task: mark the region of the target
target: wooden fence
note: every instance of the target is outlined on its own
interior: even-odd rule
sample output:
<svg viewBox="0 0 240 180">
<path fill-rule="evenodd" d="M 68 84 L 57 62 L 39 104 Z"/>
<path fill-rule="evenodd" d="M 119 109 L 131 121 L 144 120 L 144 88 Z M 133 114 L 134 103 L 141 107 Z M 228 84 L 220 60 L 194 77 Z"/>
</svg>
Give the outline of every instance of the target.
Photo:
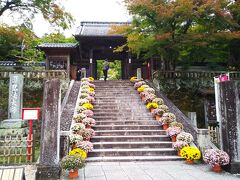
<svg viewBox="0 0 240 180">
<path fill-rule="evenodd" d="M 14 136 L 4 136 L 0 137 L 0 164 L 20 164 L 34 161 L 34 140 L 32 135 L 31 138 L 21 135 L 16 135 Z"/>
<path fill-rule="evenodd" d="M 223 74 L 228 73 L 230 74 L 230 78 L 233 79 L 240 79 L 240 72 L 236 71 L 232 72 L 220 71 L 156 71 L 154 72 L 153 73 L 153 79 L 158 78 L 162 79 L 165 78 L 199 78 L 212 78 L 219 75 Z"/>
<path fill-rule="evenodd" d="M 9 78 L 9 75 L 12 74 L 16 73 L 21 74 L 25 77 L 23 78 L 32 79 L 54 79 L 52 78 L 67 79 L 68 77 L 68 75 L 66 71 L 62 70 L 46 70 L 42 71 L 0 71 L 0 79 Z"/>
</svg>

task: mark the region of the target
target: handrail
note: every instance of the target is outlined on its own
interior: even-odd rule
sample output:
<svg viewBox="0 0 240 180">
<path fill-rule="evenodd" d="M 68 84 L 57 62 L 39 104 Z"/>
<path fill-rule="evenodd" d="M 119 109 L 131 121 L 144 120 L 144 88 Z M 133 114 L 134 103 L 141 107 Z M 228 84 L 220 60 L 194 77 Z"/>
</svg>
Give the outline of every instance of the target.
<svg viewBox="0 0 240 180">
<path fill-rule="evenodd" d="M 163 99 L 164 103 L 169 107 L 170 112 L 174 113 L 176 116 L 178 121 L 182 123 L 186 131 L 193 135 L 194 139 L 194 143 L 197 144 L 197 129 L 190 123 L 190 119 L 183 114 L 172 102 L 172 101 L 169 100 L 163 93 L 159 91 L 153 83 L 148 80 L 146 80 L 147 84 L 151 87 L 155 89 L 156 93 L 157 96 Z"/>
<path fill-rule="evenodd" d="M 25 77 L 23 78 L 32 79 L 51 79 L 55 78 L 66 79 L 68 78 L 68 75 L 66 71 L 64 70 L 52 70 L 34 71 L 25 71 L 21 70 L 17 71 L 11 70 L 0 70 L 0 79 L 2 79 L 9 78 L 10 74 L 21 74 Z"/>
<path fill-rule="evenodd" d="M 224 71 L 178 71 L 180 70 L 174 71 L 164 71 L 156 70 L 158 71 L 154 71 L 152 75 L 154 80 L 154 78 L 212 78 L 221 74 L 229 73 L 230 77 L 230 78 L 235 79 L 240 79 L 240 72 L 238 71 L 228 71 L 230 72 Z"/>
</svg>

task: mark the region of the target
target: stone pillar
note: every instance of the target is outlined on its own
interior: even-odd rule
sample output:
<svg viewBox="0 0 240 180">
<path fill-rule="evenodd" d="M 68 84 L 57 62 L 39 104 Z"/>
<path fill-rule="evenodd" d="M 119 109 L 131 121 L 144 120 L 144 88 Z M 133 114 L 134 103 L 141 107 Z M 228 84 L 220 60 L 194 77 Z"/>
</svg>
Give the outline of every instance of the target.
<svg viewBox="0 0 240 180">
<path fill-rule="evenodd" d="M 86 78 L 86 68 L 81 68 L 81 78 Z"/>
<path fill-rule="evenodd" d="M 21 119 L 22 117 L 22 109 L 23 91 L 23 75 L 19 74 L 12 74 L 10 75 L 9 90 L 9 96 L 8 113 L 8 119 Z"/>
<path fill-rule="evenodd" d="M 137 68 L 137 79 L 141 79 L 142 77 L 141 68 Z"/>
<path fill-rule="evenodd" d="M 93 62 L 93 49 L 90 49 L 89 52 L 89 72 L 90 74 L 88 75 L 93 77 L 94 73 L 93 74 L 94 69 Z"/>
<path fill-rule="evenodd" d="M 198 146 L 201 151 L 202 152 L 203 152 L 207 149 L 212 148 L 217 149 L 217 148 L 210 140 L 209 134 L 208 131 L 210 130 L 206 129 L 198 129 L 197 132 L 197 142 Z"/>
<path fill-rule="evenodd" d="M 196 129 L 197 125 L 197 116 L 196 112 L 188 112 L 188 116 L 191 121 L 191 123 Z"/>
<path fill-rule="evenodd" d="M 221 116 L 220 122 L 221 126 L 220 124 L 221 129 L 220 130 L 222 134 L 222 146 L 223 150 L 227 152 L 229 154 L 230 158 L 230 164 L 225 167 L 226 170 L 232 173 L 237 174 L 235 173 L 240 173 L 240 104 L 239 95 L 240 91 L 238 87 L 238 85 L 236 81 L 225 81 L 219 83 L 219 98 L 218 96 L 220 107 L 219 105 L 220 118 Z"/>
<path fill-rule="evenodd" d="M 36 180 L 43 180 L 47 179 L 49 180 L 58 179 L 60 175 L 59 160 L 59 153 L 60 141 L 59 137 L 60 131 L 60 99 L 61 101 L 60 92 L 60 79 L 52 79 L 54 80 L 49 80 L 45 82 L 44 86 L 43 103 L 42 114 L 41 137 L 40 161 L 38 165 L 36 176 Z"/>
</svg>

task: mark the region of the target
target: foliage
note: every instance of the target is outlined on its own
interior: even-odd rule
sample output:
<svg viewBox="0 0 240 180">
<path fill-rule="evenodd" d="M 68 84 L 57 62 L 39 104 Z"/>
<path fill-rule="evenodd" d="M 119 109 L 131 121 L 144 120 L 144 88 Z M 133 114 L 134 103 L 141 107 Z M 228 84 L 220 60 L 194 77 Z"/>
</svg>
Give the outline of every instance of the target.
<svg viewBox="0 0 240 180">
<path fill-rule="evenodd" d="M 84 118 L 82 121 L 82 123 L 86 126 L 94 126 L 96 124 L 95 119 L 87 117 L 88 118 Z"/>
<path fill-rule="evenodd" d="M 94 112 L 90 110 L 86 110 L 82 112 L 84 114 L 88 117 L 92 117 L 94 113 L 92 113 Z"/>
<path fill-rule="evenodd" d="M 144 92 L 144 86 L 143 88 L 142 86 L 137 89 L 137 90 L 139 93 Z"/>
<path fill-rule="evenodd" d="M 117 51 L 122 51 L 128 46 L 131 51 L 141 57 L 147 59 L 154 57 L 158 57 L 165 62 L 165 69 L 174 69 L 176 64 L 175 60 L 179 60 L 183 62 L 189 61 L 200 62 L 226 62 L 229 57 L 229 43 L 233 40 L 240 39 L 240 23 L 239 19 L 240 15 L 240 5 L 238 1 L 230 1 L 226 0 L 218 1 L 203 1 L 179 0 L 173 1 L 161 0 L 125 0 L 128 10 L 133 16 L 133 20 L 131 24 L 112 28 L 113 33 L 124 34 L 127 38 L 127 44 L 124 45 L 118 48 Z"/>
<path fill-rule="evenodd" d="M 109 62 L 109 67 L 110 67 L 108 71 L 108 79 L 111 80 L 121 79 L 121 61 L 117 60 L 112 61 L 114 62 Z M 103 68 L 104 60 L 97 60 L 97 75 L 98 79 L 102 79 L 104 76 L 103 72 Z"/>
<path fill-rule="evenodd" d="M 80 169 L 84 167 L 85 166 L 85 162 L 84 158 L 80 157 L 82 156 L 70 155 L 68 155 L 64 157 L 61 161 L 61 165 L 62 169 L 70 170 L 75 169 Z"/>
<path fill-rule="evenodd" d="M 159 98 L 155 98 L 155 100 L 154 98 L 152 102 L 157 103 L 159 105 L 165 104 L 164 103 L 163 99 Z"/>
<path fill-rule="evenodd" d="M 183 147 L 180 152 L 180 156 L 186 159 L 187 160 L 197 160 L 201 158 L 201 153 L 199 149 L 195 147 L 187 146 L 185 147 Z"/>
<path fill-rule="evenodd" d="M 203 159 L 204 161 L 212 166 L 217 165 L 225 165 L 229 164 L 230 158 L 229 160 L 229 155 L 225 152 L 221 150 L 215 149 L 208 149 L 204 152 Z"/>
<path fill-rule="evenodd" d="M 67 12 L 64 9 L 61 5 L 57 0 L 30 0 L 26 1 L 18 0 L 6 0 L 8 1 L 3 0 L 5 1 L 0 1 L 0 17 L 8 11 L 9 11 L 13 14 L 15 18 L 19 16 L 19 21 L 23 21 L 29 24 L 31 23 L 31 19 L 33 19 L 35 15 L 41 13 L 45 20 L 47 20 L 51 25 L 55 26 L 58 26 L 64 29 L 66 29 L 70 27 L 73 20 L 72 16 Z"/>
<path fill-rule="evenodd" d="M 89 128 L 84 128 L 86 129 L 81 129 L 79 132 L 79 134 L 83 136 L 84 140 L 88 140 L 94 136 L 95 135 L 95 131 L 93 129 Z"/>
</svg>

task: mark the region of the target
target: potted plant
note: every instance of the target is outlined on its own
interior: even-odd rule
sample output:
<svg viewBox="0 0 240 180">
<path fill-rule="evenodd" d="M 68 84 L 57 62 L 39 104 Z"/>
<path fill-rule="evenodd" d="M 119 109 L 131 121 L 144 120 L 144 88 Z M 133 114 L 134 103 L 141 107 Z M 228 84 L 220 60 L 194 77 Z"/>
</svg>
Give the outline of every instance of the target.
<svg viewBox="0 0 240 180">
<path fill-rule="evenodd" d="M 88 158 L 87 157 L 87 153 L 83 150 L 80 148 L 76 147 L 70 151 L 69 154 L 70 155 L 80 156 L 84 159 Z M 81 142 L 77 143 L 78 144 Z"/>
<path fill-rule="evenodd" d="M 155 90 L 153 88 L 147 87 L 149 88 L 145 88 L 144 91 L 151 94 L 155 94 Z"/>
<path fill-rule="evenodd" d="M 140 82 L 136 82 L 134 85 L 134 87 L 136 90 L 143 85 L 147 84 L 143 81 L 138 81 Z"/>
<path fill-rule="evenodd" d="M 160 121 L 160 119 L 164 113 L 166 113 L 168 111 L 168 107 L 165 105 L 158 105 L 158 108 L 154 109 L 152 112 L 153 116 L 155 116 L 155 119 L 158 121 Z"/>
<path fill-rule="evenodd" d="M 91 83 L 87 84 L 90 85 L 88 86 L 95 89 L 95 85 Z"/>
<path fill-rule="evenodd" d="M 135 83 L 137 79 L 137 78 L 138 77 L 134 76 L 130 78 L 130 82 Z"/>
<path fill-rule="evenodd" d="M 157 103 L 159 105 L 165 104 L 164 103 L 163 99 L 159 98 L 155 98 L 155 100 L 154 98 L 152 102 Z"/>
<path fill-rule="evenodd" d="M 173 143 L 172 146 L 177 152 L 178 150 L 178 154 L 180 157 L 180 150 L 185 147 L 190 145 L 187 145 L 189 144 L 183 141 L 177 141 Z"/>
<path fill-rule="evenodd" d="M 77 112 L 80 113 L 84 111 L 85 110 L 87 110 L 86 107 L 82 106 L 78 106 L 77 108 Z"/>
<path fill-rule="evenodd" d="M 93 96 L 89 96 L 85 98 L 92 104 L 96 103 L 95 102 L 95 98 Z"/>
<path fill-rule="evenodd" d="M 81 135 L 77 134 L 70 134 L 69 136 L 69 140 L 71 145 L 75 146 L 78 142 L 83 141 L 83 137 Z"/>
<path fill-rule="evenodd" d="M 93 91 L 88 91 L 88 94 L 93 97 L 95 96 L 95 92 Z"/>
<path fill-rule="evenodd" d="M 93 144 L 89 141 L 83 141 L 79 142 L 75 145 L 87 153 L 93 151 Z"/>
<path fill-rule="evenodd" d="M 88 77 L 89 81 L 90 82 L 94 82 L 94 78 L 92 77 Z"/>
<path fill-rule="evenodd" d="M 152 101 L 156 96 L 156 95 L 151 93 L 147 93 L 147 94 L 144 99 L 145 104 L 152 102 Z"/>
<path fill-rule="evenodd" d="M 169 136 L 170 136 L 172 140 L 172 142 L 176 142 L 176 137 L 180 132 L 181 134 L 182 129 L 178 127 L 170 127 L 166 130 L 168 135 Z"/>
<path fill-rule="evenodd" d="M 86 99 L 80 99 L 79 102 L 80 107 L 81 106 L 86 103 L 89 103 L 89 100 L 85 98 Z"/>
<path fill-rule="evenodd" d="M 163 129 L 166 130 L 169 126 L 170 123 L 174 121 L 176 121 L 176 117 L 173 113 L 167 112 L 168 113 L 164 113 L 161 118 L 161 122 L 163 126 Z"/>
<path fill-rule="evenodd" d="M 177 135 L 176 140 L 179 141 L 183 141 L 189 144 L 193 141 L 193 136 L 189 133 L 185 132 L 181 132 L 181 133 Z"/>
<path fill-rule="evenodd" d="M 92 110 L 93 109 L 93 105 L 89 103 L 86 103 L 82 105 L 87 111 L 87 109 Z"/>
<path fill-rule="evenodd" d="M 146 106 L 146 108 L 150 110 L 151 113 L 154 109 L 158 108 L 158 104 L 150 102 L 150 104 L 149 102 Z"/>
<path fill-rule="evenodd" d="M 96 124 L 95 120 L 92 118 L 87 118 L 89 117 L 85 118 L 82 120 L 82 122 L 85 126 L 86 128 L 90 128 Z"/>
<path fill-rule="evenodd" d="M 90 137 L 91 138 L 95 135 L 95 131 L 94 130 L 90 128 L 85 128 L 87 129 L 81 129 L 79 132 L 80 135 L 82 135 L 83 139 L 87 141 L 90 141 Z"/>
<path fill-rule="evenodd" d="M 139 93 L 144 92 L 144 86 L 143 88 L 142 86 L 137 89 L 137 90 Z"/>
<path fill-rule="evenodd" d="M 86 117 L 92 117 L 94 113 L 93 112 L 92 110 L 85 110 L 82 112 L 85 116 L 86 114 Z"/>
<path fill-rule="evenodd" d="M 82 123 L 75 123 L 71 128 L 71 129 L 75 135 L 76 133 L 79 134 L 78 132 L 83 129 L 85 129 L 85 125 Z M 80 135 L 81 135 L 81 134 L 80 133 Z"/>
<path fill-rule="evenodd" d="M 226 165 L 229 164 L 230 158 L 229 160 L 229 155 L 225 152 L 221 150 L 217 149 L 209 149 L 205 150 L 203 157 L 204 162 L 205 162 L 212 166 L 212 170 L 215 172 L 221 172 L 222 169 L 221 168 L 222 165 Z"/>
<path fill-rule="evenodd" d="M 170 123 L 169 126 L 172 127 L 178 127 L 182 129 L 183 129 L 183 127 L 182 123 L 174 121 L 175 122 Z"/>
<path fill-rule="evenodd" d="M 74 121 L 78 123 L 82 122 L 83 119 L 87 117 L 86 114 L 80 113 L 75 115 L 74 114 L 73 119 L 76 120 Z"/>
<path fill-rule="evenodd" d="M 66 156 L 62 158 L 64 159 L 62 159 L 60 164 L 62 169 L 69 170 L 69 174 L 68 178 L 73 179 L 73 178 L 77 178 L 78 176 L 78 169 L 80 169 L 84 167 L 85 165 L 85 161 L 81 156 L 73 155 L 68 155 Z"/>
<path fill-rule="evenodd" d="M 186 163 L 189 164 L 193 164 L 193 160 L 197 160 L 201 158 L 201 153 L 199 149 L 195 147 L 189 146 L 185 147 L 183 147 L 180 152 L 180 156 L 186 159 Z"/>
</svg>

